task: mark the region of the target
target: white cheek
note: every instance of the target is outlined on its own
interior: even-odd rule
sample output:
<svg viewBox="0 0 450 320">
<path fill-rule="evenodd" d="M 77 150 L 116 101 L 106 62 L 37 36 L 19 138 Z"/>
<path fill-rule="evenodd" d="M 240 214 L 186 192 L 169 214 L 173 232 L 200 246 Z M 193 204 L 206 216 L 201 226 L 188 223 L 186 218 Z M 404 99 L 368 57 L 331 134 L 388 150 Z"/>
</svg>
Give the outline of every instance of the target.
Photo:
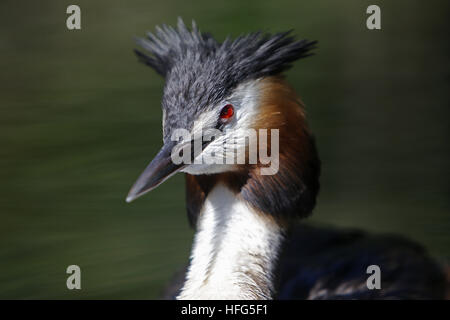
<svg viewBox="0 0 450 320">
<path fill-rule="evenodd" d="M 236 88 L 232 96 L 229 100 L 236 100 L 240 102 L 235 107 L 235 117 L 224 129 L 224 133 L 218 137 L 206 147 L 202 153 L 195 159 L 194 163 L 183 169 L 182 172 L 198 175 L 199 174 L 210 174 L 231 171 L 235 168 L 235 164 L 226 164 L 225 153 L 225 149 L 234 149 L 238 152 L 245 152 L 246 138 L 253 127 L 254 119 L 259 115 L 259 104 L 260 80 L 253 80 L 242 84 Z M 210 127 L 217 119 L 218 111 L 215 110 L 202 115 L 195 123 L 191 133 L 200 135 L 201 130 Z M 215 163 L 206 163 L 204 158 L 214 153 Z"/>
<path fill-rule="evenodd" d="M 237 130 L 246 129 L 252 128 L 255 119 L 258 115 L 259 111 L 260 89 L 261 85 L 259 80 L 253 80 L 240 85 L 235 89 L 235 95 L 240 99 L 240 103 L 236 111 L 236 121 L 232 123 L 231 129 Z"/>
</svg>

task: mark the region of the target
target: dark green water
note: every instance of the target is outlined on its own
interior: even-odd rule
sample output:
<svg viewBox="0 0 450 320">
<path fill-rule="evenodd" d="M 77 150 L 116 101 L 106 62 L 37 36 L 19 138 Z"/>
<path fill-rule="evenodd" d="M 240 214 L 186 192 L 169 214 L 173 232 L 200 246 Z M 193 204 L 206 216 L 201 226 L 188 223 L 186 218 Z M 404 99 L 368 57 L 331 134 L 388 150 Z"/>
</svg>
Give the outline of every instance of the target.
<svg viewBox="0 0 450 320">
<path fill-rule="evenodd" d="M 286 75 L 306 104 L 311 127 L 315 134 L 323 164 L 322 190 L 311 222 L 362 228 L 375 232 L 396 232 L 421 242 L 439 259 L 450 259 L 449 173 L 449 88 L 448 1 L 377 1 L 382 10 L 382 31 L 368 31 L 365 26 L 367 1 L 228 1 L 224 2 L 198 1 L 193 4 L 185 1 L 76 1 L 82 11 L 82 31 L 68 31 L 65 26 L 66 8 L 72 1 L 3 1 L 0 8 L 0 298 L 155 298 L 175 270 L 187 261 L 193 233 L 188 227 L 184 206 L 184 178 L 178 175 L 150 194 L 131 204 L 124 203 L 125 196 L 137 176 L 160 147 L 161 135 L 160 100 L 163 82 L 153 71 L 138 63 L 132 53 L 134 35 L 140 36 L 162 23 L 174 24 L 178 15 L 188 21 L 194 18 L 203 31 L 210 31 L 219 39 L 261 29 L 272 32 L 293 29 L 299 37 L 320 40 L 317 55 L 299 62 Z M 82 291 L 69 291 L 66 287 L 66 266 L 78 264 L 82 270 Z"/>
</svg>

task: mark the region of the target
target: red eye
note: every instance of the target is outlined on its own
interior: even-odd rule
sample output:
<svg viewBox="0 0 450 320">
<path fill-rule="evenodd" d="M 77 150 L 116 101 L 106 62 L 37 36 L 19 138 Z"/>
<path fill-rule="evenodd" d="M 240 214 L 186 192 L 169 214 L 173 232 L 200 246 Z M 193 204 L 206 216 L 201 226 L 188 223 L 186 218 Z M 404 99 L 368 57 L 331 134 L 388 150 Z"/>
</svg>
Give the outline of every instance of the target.
<svg viewBox="0 0 450 320">
<path fill-rule="evenodd" d="M 220 113 L 220 118 L 225 120 L 231 118 L 234 114 L 234 107 L 230 104 L 226 104 L 222 109 Z"/>
</svg>

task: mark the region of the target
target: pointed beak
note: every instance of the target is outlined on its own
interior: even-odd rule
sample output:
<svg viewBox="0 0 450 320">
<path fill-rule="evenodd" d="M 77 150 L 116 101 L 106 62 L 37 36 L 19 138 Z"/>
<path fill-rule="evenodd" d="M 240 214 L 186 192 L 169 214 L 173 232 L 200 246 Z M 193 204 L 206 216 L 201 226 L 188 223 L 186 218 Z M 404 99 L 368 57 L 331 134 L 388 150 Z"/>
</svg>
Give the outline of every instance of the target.
<svg viewBox="0 0 450 320">
<path fill-rule="evenodd" d="M 126 201 L 130 202 L 150 191 L 154 189 L 170 177 L 186 166 L 183 164 L 175 165 L 171 158 L 171 152 L 176 143 L 170 143 L 165 145 L 164 145 L 155 157 L 150 163 L 139 177 L 129 192 Z"/>
</svg>

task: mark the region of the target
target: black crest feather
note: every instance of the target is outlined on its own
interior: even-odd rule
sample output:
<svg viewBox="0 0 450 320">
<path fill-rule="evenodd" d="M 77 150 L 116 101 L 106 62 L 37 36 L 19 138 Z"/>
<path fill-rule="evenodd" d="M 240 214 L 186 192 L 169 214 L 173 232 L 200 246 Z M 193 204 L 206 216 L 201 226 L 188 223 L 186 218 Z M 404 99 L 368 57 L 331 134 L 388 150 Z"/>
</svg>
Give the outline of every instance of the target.
<svg viewBox="0 0 450 320">
<path fill-rule="evenodd" d="M 201 33 L 193 20 L 192 31 L 188 29 L 181 18 L 178 18 L 177 28 L 165 25 L 156 28 L 156 33 L 147 33 L 147 38 L 138 38 L 137 42 L 149 55 L 134 49 L 140 61 L 151 67 L 162 76 L 166 76 L 177 63 L 181 63 L 185 60 L 200 60 L 213 59 L 222 66 L 230 68 L 234 73 L 235 80 L 240 81 L 250 77 L 257 77 L 276 74 L 288 69 L 293 61 L 313 54 L 309 51 L 315 48 L 316 41 L 301 40 L 297 41 L 290 35 L 293 30 L 272 35 L 256 32 L 241 36 L 233 40 L 228 38 L 222 43 L 217 42 L 209 33 Z"/>
</svg>

